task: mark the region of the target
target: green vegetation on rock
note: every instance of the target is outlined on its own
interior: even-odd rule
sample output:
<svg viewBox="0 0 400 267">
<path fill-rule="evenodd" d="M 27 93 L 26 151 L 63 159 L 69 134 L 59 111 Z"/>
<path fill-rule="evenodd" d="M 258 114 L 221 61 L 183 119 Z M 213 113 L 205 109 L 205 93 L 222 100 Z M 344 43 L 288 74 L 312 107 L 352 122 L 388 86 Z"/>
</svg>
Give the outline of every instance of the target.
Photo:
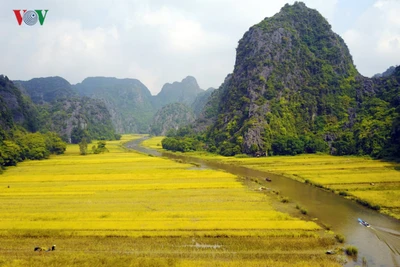
<svg viewBox="0 0 400 267">
<path fill-rule="evenodd" d="M 148 133 L 150 121 L 155 113 L 151 102 L 152 98 L 151 94 L 147 87 L 138 80 L 134 79 L 120 79 L 108 77 L 89 77 L 73 87 L 80 95 L 89 97 L 93 99 L 102 100 L 109 111 L 112 123 L 117 133 Z"/>
<path fill-rule="evenodd" d="M 210 88 L 203 92 L 200 92 L 192 103 L 193 111 L 196 115 L 197 116 L 201 113 L 204 107 L 207 103 L 210 97 L 215 90 L 215 88 L 210 87 Z"/>
<path fill-rule="evenodd" d="M 43 133 L 37 132 L 40 125 L 38 122 L 39 112 L 35 105 L 31 101 L 29 97 L 23 95 L 19 89 L 6 77 L 2 75 L 0 77 L 0 129 L 0 172 L 5 167 L 10 166 L 14 166 L 19 162 L 29 159 L 31 160 L 48 158 L 52 154 L 63 154 L 67 146 L 56 133 L 48 131 Z"/>
<path fill-rule="evenodd" d="M 82 132 L 89 142 L 92 139 L 113 140 L 119 137 L 115 133 L 110 114 L 104 102 L 86 97 L 80 97 L 72 90 L 71 83 L 60 77 L 50 77 L 46 78 L 37 78 L 26 81 L 15 81 L 16 85 L 22 92 L 28 94 L 24 97 L 33 99 L 36 105 L 30 104 L 35 107 L 31 109 L 27 118 L 35 122 L 33 127 L 29 127 L 32 132 L 38 130 L 42 132 L 52 131 L 58 133 L 66 142 L 79 143 L 83 136 Z"/>
<path fill-rule="evenodd" d="M 60 77 L 55 77 L 39 78 L 35 78 L 28 81 L 14 81 L 14 84 L 25 93 L 30 96 L 33 102 L 37 104 L 41 104 L 51 102 L 57 99 L 63 98 L 67 98 L 76 96 L 76 93 L 72 89 L 70 83 L 66 80 Z"/>
<path fill-rule="evenodd" d="M 400 70 L 398 66 L 391 76 L 371 79 L 361 76 L 356 69 L 348 49 L 342 38 L 333 32 L 328 22 L 315 10 L 307 8 L 303 3 L 297 2 L 292 5 L 286 4 L 278 14 L 259 23 L 250 28 L 239 42 L 234 70 L 221 87 L 213 93 L 193 127 L 198 134 L 190 137 L 204 142 L 201 148 L 227 156 L 244 153 L 254 155 L 293 155 L 303 153 L 328 152 L 335 155 L 357 154 L 378 157 L 398 156 L 400 135 L 400 101 L 399 96 Z"/>
<path fill-rule="evenodd" d="M 160 109 L 155 115 L 152 123 L 150 129 L 150 133 L 157 136 L 162 135 L 166 135 L 167 131 L 173 129 L 177 129 L 180 127 L 187 125 L 195 121 L 195 116 L 193 112 L 190 107 L 185 104 L 181 103 L 173 103 L 165 106 Z"/>
<path fill-rule="evenodd" d="M 34 79 L 24 82 L 18 81 L 18 87 L 6 77 L 1 75 L 0 82 L 0 168 L 16 165 L 19 161 L 48 158 L 52 154 L 63 154 L 66 148 L 66 142 L 78 143 L 85 137 L 88 142 L 92 139 L 105 140 L 113 140 L 119 137 L 115 132 L 107 109 L 102 101 L 86 98 L 79 98 L 69 91 L 62 93 L 63 88 L 70 88 L 69 83 L 58 77 Z M 37 105 L 31 101 L 31 97 L 37 97 Z"/>
</svg>

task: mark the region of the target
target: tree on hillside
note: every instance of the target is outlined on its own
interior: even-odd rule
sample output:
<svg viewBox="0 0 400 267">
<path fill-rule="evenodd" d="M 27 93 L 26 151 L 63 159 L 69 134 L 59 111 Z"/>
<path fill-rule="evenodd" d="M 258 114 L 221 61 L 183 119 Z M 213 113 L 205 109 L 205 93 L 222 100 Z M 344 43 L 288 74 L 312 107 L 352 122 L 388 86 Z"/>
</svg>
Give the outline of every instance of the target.
<svg viewBox="0 0 400 267">
<path fill-rule="evenodd" d="M 91 141 L 90 135 L 87 130 L 83 129 L 82 128 L 78 126 L 78 127 L 73 128 L 71 132 L 71 143 L 76 144 L 80 143 L 84 138 L 86 139 L 85 142 L 90 143 Z"/>
</svg>

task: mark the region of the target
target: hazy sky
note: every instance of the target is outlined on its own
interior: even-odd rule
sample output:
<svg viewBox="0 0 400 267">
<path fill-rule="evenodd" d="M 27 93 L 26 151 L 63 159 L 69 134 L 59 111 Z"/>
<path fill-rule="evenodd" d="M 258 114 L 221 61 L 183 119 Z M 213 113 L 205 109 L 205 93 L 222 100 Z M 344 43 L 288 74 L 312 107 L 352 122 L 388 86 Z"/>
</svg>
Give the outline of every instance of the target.
<svg viewBox="0 0 400 267">
<path fill-rule="evenodd" d="M 154 94 L 158 93 L 164 83 L 181 80 L 188 75 L 195 76 L 201 88 L 218 87 L 228 73 L 232 72 L 235 60 L 235 50 L 239 40 L 251 26 L 277 13 L 284 4 L 295 2 L 286 0 L 115 0 L 111 1 L 53 0 L 0 0 L 0 72 L 12 79 L 30 79 L 36 77 L 59 76 L 63 77 L 73 84 L 80 82 L 87 76 L 114 76 L 120 78 L 136 78 L 143 82 Z M 368 76 L 386 70 L 389 66 L 400 64 L 400 0 L 304 0 L 307 6 L 318 10 L 331 23 L 333 30 L 343 37 L 349 47 L 355 63 L 361 74 Z M 23 23 L 19 26 L 12 9 L 49 9 L 48 13 L 43 25 L 29 26 Z"/>
</svg>

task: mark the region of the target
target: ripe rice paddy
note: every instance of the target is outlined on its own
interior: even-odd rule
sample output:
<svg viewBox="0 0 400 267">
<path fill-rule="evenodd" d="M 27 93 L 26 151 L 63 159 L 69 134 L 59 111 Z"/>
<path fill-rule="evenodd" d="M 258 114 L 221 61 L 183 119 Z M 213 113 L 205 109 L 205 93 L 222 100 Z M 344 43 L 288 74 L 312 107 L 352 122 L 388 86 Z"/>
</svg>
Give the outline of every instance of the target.
<svg viewBox="0 0 400 267">
<path fill-rule="evenodd" d="M 331 234 L 324 234 L 320 227 L 313 222 L 299 219 L 273 209 L 271 196 L 254 190 L 244 185 L 238 177 L 222 171 L 200 169 L 195 166 L 125 150 L 120 144 L 139 136 L 124 136 L 121 141 L 106 142 L 110 153 L 81 156 L 77 145 L 70 145 L 64 155 L 55 156 L 48 160 L 23 162 L 5 171 L 0 178 L 0 266 L 221 266 L 338 266 L 336 258 L 325 255 L 323 251 L 336 245 Z M 32 250 L 35 246 L 52 245 L 57 244 L 57 251 L 38 254 Z"/>
<path fill-rule="evenodd" d="M 325 155 L 300 155 L 292 157 L 272 157 L 259 159 L 257 158 L 235 159 L 235 158 L 226 159 L 226 161 L 232 164 L 239 164 L 257 169 L 284 175 L 298 180 L 308 182 L 334 191 L 349 198 L 355 199 L 362 204 L 369 206 L 393 217 L 400 219 L 400 164 L 367 158 L 360 157 L 346 156 L 341 157 Z"/>
<path fill-rule="evenodd" d="M 206 153 L 198 152 L 190 152 L 188 155 L 211 160 L 217 160 L 224 163 L 244 166 L 250 168 L 283 175 L 299 181 L 311 183 L 317 186 L 326 188 L 344 196 L 356 200 L 362 204 L 394 217 L 400 220 L 400 164 L 396 163 L 379 160 L 375 160 L 366 157 L 346 156 L 338 156 L 307 154 L 295 156 L 279 156 L 255 158 L 249 158 L 227 157 Z M 162 137 L 155 137 L 143 142 L 143 146 L 148 146 L 154 148 L 160 148 Z"/>
</svg>

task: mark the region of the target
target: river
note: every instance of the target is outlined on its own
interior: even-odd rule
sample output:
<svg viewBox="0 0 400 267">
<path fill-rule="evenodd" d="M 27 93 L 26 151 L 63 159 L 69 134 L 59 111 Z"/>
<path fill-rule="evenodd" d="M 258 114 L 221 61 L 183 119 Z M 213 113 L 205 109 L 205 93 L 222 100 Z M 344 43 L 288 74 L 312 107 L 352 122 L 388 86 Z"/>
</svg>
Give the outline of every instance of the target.
<svg viewBox="0 0 400 267">
<path fill-rule="evenodd" d="M 201 164 L 201 168 L 220 169 L 239 176 L 253 178 L 262 178 L 267 176 L 271 178 L 272 182 L 270 183 L 265 182 L 267 186 L 280 191 L 281 195 L 289 198 L 307 209 L 310 215 L 331 226 L 334 232 L 343 234 L 346 238 L 346 244 L 355 245 L 358 249 L 358 258 L 351 260 L 351 258 L 345 266 L 365 266 L 400 267 L 400 224 L 398 220 L 364 207 L 352 201 L 327 191 L 282 176 L 243 167 L 202 160 L 197 158 L 177 155 L 172 153 L 161 153 L 155 150 L 145 148 L 139 145 L 144 139 L 139 139 L 128 143 L 124 146 L 144 153 L 174 159 L 179 159 L 185 162 Z M 359 217 L 371 224 L 371 227 L 367 228 L 359 224 L 357 220 Z"/>
</svg>

